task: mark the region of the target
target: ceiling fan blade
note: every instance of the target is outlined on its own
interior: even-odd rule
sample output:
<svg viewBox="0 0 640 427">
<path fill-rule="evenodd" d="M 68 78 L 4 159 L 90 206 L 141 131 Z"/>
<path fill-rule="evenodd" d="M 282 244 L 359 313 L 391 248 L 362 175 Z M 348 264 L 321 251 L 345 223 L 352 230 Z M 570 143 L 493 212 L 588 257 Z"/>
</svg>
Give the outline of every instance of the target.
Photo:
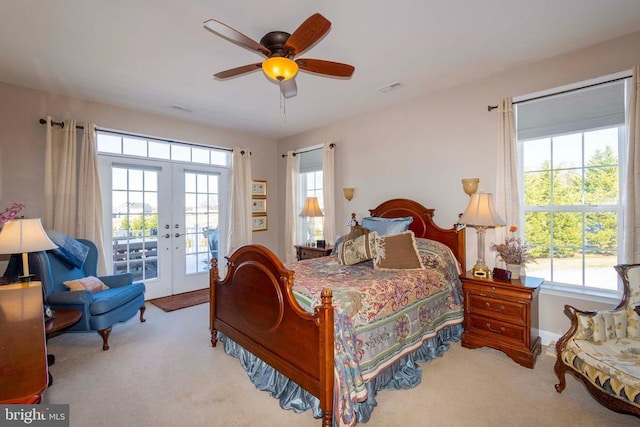
<svg viewBox="0 0 640 427">
<path fill-rule="evenodd" d="M 280 85 L 280 86 L 282 94 L 285 98 L 290 98 L 297 95 L 297 85 L 295 79 L 296 78 L 290 78 L 292 79 L 282 81 Z"/>
<path fill-rule="evenodd" d="M 246 73 L 261 69 L 262 63 L 254 63 L 256 64 L 251 64 L 227 70 L 214 74 L 214 77 L 218 79 L 224 79 L 240 75 Z"/>
<path fill-rule="evenodd" d="M 255 51 L 268 57 L 271 55 L 271 51 L 264 46 L 225 24 L 213 19 L 211 19 L 204 22 L 204 27 L 208 30 L 234 43 L 253 51 Z"/>
<path fill-rule="evenodd" d="M 346 64 L 324 60 L 312 59 L 308 59 L 298 59 L 295 61 L 298 65 L 300 70 L 326 75 L 337 77 L 351 77 L 355 69 L 353 66 Z"/>
<path fill-rule="evenodd" d="M 316 13 L 305 20 L 291 35 L 285 43 L 284 50 L 288 55 L 299 55 L 313 45 L 327 33 L 331 26 L 331 22 L 320 14 Z"/>
</svg>

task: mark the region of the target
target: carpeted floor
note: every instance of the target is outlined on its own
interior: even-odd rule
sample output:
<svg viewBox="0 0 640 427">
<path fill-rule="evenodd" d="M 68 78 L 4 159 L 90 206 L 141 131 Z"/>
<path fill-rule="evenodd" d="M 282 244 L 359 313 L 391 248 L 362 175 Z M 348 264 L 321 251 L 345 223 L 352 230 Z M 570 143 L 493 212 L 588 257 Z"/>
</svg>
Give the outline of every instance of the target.
<svg viewBox="0 0 640 427">
<path fill-rule="evenodd" d="M 209 302 L 209 288 L 183 293 L 161 298 L 152 299 L 148 301 L 166 312 L 169 312 Z"/>
<path fill-rule="evenodd" d="M 147 322 L 141 324 L 136 317 L 114 327 L 110 337 L 111 350 L 102 351 L 98 333 L 68 333 L 49 339 L 48 350 L 57 357 L 52 367 L 53 385 L 44 393 L 43 404 L 70 403 L 70 427 L 162 427 L 177 426 L 190 427 L 213 426 L 238 427 L 265 426 L 292 427 L 318 427 L 321 423 L 308 412 L 298 414 L 280 408 L 278 401 L 265 392 L 256 389 L 247 377 L 238 360 L 225 354 L 221 346 L 211 348 L 208 324 L 209 304 L 203 304 L 167 313 L 149 303 L 146 314 Z M 523 368 L 499 351 L 487 348 L 468 350 L 455 343 L 443 356 L 422 365 L 422 383 L 412 390 L 383 390 L 376 396 L 378 404 L 369 422 L 358 427 L 442 426 L 447 427 L 539 426 L 622 427 L 640 425 L 638 418 L 612 412 L 595 402 L 581 383 L 571 376 L 567 376 L 567 389 L 561 394 L 555 393 L 554 384 L 558 381 L 552 369 L 555 358 L 541 354 L 534 369 Z"/>
</svg>

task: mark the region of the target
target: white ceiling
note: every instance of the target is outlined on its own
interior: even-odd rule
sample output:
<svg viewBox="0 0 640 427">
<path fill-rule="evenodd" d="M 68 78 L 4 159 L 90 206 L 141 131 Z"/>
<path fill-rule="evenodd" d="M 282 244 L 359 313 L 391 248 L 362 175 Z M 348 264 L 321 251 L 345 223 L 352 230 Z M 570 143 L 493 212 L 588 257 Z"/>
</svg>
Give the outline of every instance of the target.
<svg viewBox="0 0 640 427">
<path fill-rule="evenodd" d="M 280 138 L 452 86 L 640 30 L 640 0 L 437 0 L 336 0 L 314 1 L 292 0 L 0 0 L 0 81 L 84 99 L 156 113 L 220 127 L 242 130 L 273 138 Z M 298 95 L 285 101 L 286 114 L 281 110 L 279 88 L 259 71 L 224 81 L 213 79 L 214 72 L 261 61 L 261 57 L 205 30 L 202 23 L 208 19 L 218 19 L 256 41 L 271 30 L 294 31 L 306 18 L 317 11 L 332 22 L 332 28 L 322 40 L 300 57 L 330 60 L 355 65 L 354 77 L 345 81 L 300 72 L 297 77 Z M 400 88 L 384 94 L 377 89 L 399 81 Z M 175 110 L 174 105 L 189 111 Z"/>
</svg>

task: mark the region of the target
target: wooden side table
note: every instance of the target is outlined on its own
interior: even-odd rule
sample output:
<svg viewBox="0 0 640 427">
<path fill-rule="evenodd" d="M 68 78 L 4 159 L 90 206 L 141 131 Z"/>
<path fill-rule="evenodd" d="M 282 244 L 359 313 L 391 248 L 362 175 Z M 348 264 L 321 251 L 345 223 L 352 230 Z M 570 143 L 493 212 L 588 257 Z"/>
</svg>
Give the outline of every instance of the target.
<svg viewBox="0 0 640 427">
<path fill-rule="evenodd" d="M 45 323 L 45 328 L 47 339 L 54 333 L 62 331 L 67 328 L 72 326 L 80 320 L 82 313 L 80 310 L 71 308 L 58 308 L 60 309 L 55 309 L 54 318 L 47 319 Z M 49 367 L 55 363 L 55 356 L 52 354 L 47 354 L 47 361 Z M 51 386 L 53 382 L 52 374 L 49 371 L 48 376 L 48 385 Z"/>
<path fill-rule="evenodd" d="M 464 332 L 462 338 L 462 346 L 466 348 L 491 347 L 502 351 L 522 366 L 533 368 L 536 362 L 537 355 L 541 353 L 541 340 L 538 334 L 538 299 L 539 289 L 544 279 L 526 276 L 508 281 L 495 278 L 482 278 L 474 277 L 470 271 L 461 276 L 464 292 Z"/>
<path fill-rule="evenodd" d="M 300 260 L 323 257 L 330 255 L 333 250 L 333 246 L 328 246 L 324 248 L 320 248 L 312 246 L 299 245 L 295 245 L 297 255 L 297 259 Z"/>
<path fill-rule="evenodd" d="M 41 396 L 47 386 L 47 364 L 41 282 L 29 282 L 0 286 L 0 403 L 7 404 L 11 403 L 29 404 L 40 403 Z"/>
</svg>

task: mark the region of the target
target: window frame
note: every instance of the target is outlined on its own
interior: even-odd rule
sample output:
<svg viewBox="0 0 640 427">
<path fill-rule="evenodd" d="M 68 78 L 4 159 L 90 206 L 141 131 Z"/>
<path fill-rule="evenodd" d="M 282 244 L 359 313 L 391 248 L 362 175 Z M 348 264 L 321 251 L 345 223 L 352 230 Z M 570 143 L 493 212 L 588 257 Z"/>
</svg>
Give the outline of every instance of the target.
<svg viewBox="0 0 640 427">
<path fill-rule="evenodd" d="M 624 217 L 624 196 L 623 192 L 626 184 L 626 172 L 625 168 L 627 148 L 626 122 L 615 126 L 609 126 L 597 128 L 583 128 L 579 133 L 581 138 L 581 163 L 579 167 L 561 168 L 554 164 L 553 157 L 553 138 L 575 134 L 579 132 L 560 133 L 554 135 L 540 136 L 521 140 L 516 137 L 516 143 L 518 163 L 517 168 L 518 186 L 520 190 L 520 221 L 523 238 L 526 232 L 525 218 L 528 212 L 547 212 L 551 214 L 559 212 L 579 212 L 581 216 L 581 232 L 582 245 L 577 249 L 581 257 L 581 271 L 580 284 L 563 283 L 556 281 L 545 281 L 545 287 L 564 292 L 575 297 L 582 294 L 607 299 L 613 295 L 619 295 L 621 288 L 616 274 L 612 273 L 615 280 L 615 288 L 601 288 L 587 282 L 586 277 L 589 270 L 589 266 L 585 259 L 590 247 L 587 243 L 585 217 L 588 213 L 611 212 L 617 214 L 617 242 L 616 255 L 617 263 L 621 261 Z M 533 171 L 525 171 L 524 147 L 526 143 L 546 138 L 550 138 L 550 169 L 543 169 L 552 175 L 558 171 L 565 172 L 570 169 L 576 169 L 581 175 L 581 203 L 568 205 L 554 204 L 551 194 L 548 205 L 534 206 L 525 204 L 525 177 L 527 173 Z M 617 143 L 618 195 L 616 204 L 589 204 L 584 200 L 585 192 L 585 172 L 590 168 L 587 164 L 589 159 L 585 157 L 585 133 L 608 128 L 617 128 Z M 538 97 L 545 97 L 556 94 L 583 89 L 594 85 L 611 81 L 611 75 L 600 79 L 600 83 L 587 82 L 577 83 L 569 89 L 561 88 L 548 92 Z M 624 104 L 626 109 L 628 102 L 628 91 L 630 80 L 628 73 L 624 76 L 625 82 Z M 558 279 L 554 272 L 554 257 L 551 255 L 549 262 L 549 274 L 554 279 Z M 554 249 L 553 234 L 550 234 L 549 250 Z M 515 117 L 517 122 L 518 112 L 516 107 Z M 516 104 L 524 101 L 514 100 Z M 552 178 L 549 185 L 553 188 Z M 528 96 L 529 100 L 537 96 Z"/>
</svg>

